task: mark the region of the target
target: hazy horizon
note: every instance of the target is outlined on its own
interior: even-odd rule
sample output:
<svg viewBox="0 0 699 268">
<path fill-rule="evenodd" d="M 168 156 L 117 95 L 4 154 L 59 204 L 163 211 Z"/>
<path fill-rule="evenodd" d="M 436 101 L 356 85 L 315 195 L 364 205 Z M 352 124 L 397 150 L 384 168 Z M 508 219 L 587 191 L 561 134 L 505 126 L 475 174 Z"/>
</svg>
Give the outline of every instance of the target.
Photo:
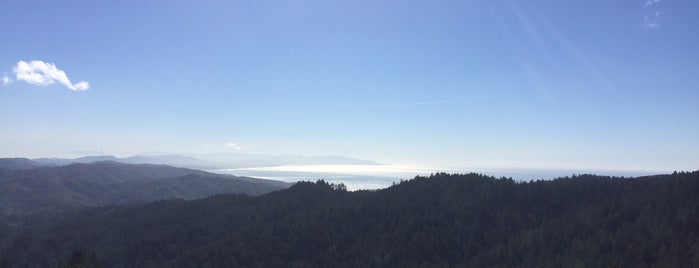
<svg viewBox="0 0 699 268">
<path fill-rule="evenodd" d="M 280 154 L 257 154 L 245 152 L 192 153 L 180 152 L 152 152 L 113 154 L 97 151 L 82 151 L 78 152 L 71 152 L 55 155 L 0 155 L 0 158 L 54 159 L 76 159 L 86 157 L 109 157 L 124 158 L 144 156 L 179 156 L 190 157 L 201 160 L 216 162 L 229 162 L 233 163 L 237 159 L 229 159 L 225 157 L 230 156 L 269 157 L 289 156 L 318 158 L 333 157 L 344 158 L 350 160 L 373 162 L 373 165 L 409 167 L 422 170 L 430 170 L 436 172 L 463 171 L 466 170 L 477 171 L 482 170 L 486 171 L 499 170 L 556 170 L 580 171 L 641 172 L 641 173 L 656 172 L 692 171 L 697 169 L 681 169 L 621 168 L 614 168 L 607 166 L 577 166 L 572 163 L 557 163 L 560 165 L 547 165 L 543 163 L 534 163 L 521 161 L 505 162 L 491 162 L 477 161 L 466 163 L 459 165 L 421 165 L 401 163 L 380 162 L 372 159 L 363 158 L 341 155 L 314 155 L 292 154 L 278 153 Z M 306 165 L 333 165 L 331 164 L 315 163 L 303 164 Z M 265 166 L 263 165 L 259 167 L 275 167 L 276 165 Z M 360 164 L 346 164 L 350 165 L 360 166 Z"/>
<path fill-rule="evenodd" d="M 227 153 L 206 155 L 159 152 L 118 156 L 108 155 L 79 155 L 79 157 L 65 158 L 50 157 L 32 159 L 43 159 L 43 164 L 64 165 L 71 162 L 50 162 L 61 160 L 75 160 L 87 158 L 88 162 L 107 160 L 123 161 L 134 164 L 148 163 L 153 164 L 164 164 L 179 167 L 193 168 L 215 173 L 291 182 L 324 180 L 333 183 L 344 183 L 349 190 L 376 189 L 385 188 L 403 180 L 408 180 L 418 176 L 427 176 L 438 173 L 447 173 L 460 174 L 475 173 L 498 177 L 507 177 L 519 181 L 548 180 L 582 174 L 631 177 L 646 176 L 693 170 L 623 170 L 587 168 L 543 167 L 534 168 L 525 165 L 497 166 L 468 166 L 454 167 L 416 166 L 374 162 L 366 159 L 356 159 L 339 156 L 264 155 L 254 155 L 242 153 Z M 126 160 L 137 158 L 136 162 Z"/>
</svg>

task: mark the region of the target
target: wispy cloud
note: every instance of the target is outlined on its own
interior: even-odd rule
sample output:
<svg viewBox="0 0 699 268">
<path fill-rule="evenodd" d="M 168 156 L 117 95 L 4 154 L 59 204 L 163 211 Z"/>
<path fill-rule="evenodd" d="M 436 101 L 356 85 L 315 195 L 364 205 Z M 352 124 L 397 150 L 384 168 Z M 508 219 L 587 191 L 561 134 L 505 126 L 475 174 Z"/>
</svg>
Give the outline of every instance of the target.
<svg viewBox="0 0 699 268">
<path fill-rule="evenodd" d="M 237 144 L 232 142 L 229 142 L 225 144 L 225 147 L 231 150 L 236 151 L 243 151 L 247 150 L 247 148 L 243 146 L 241 146 Z"/>
<path fill-rule="evenodd" d="M 10 85 L 13 81 L 9 76 L 6 75 L 2 77 L 2 82 L 4 86 Z"/>
<path fill-rule="evenodd" d="M 644 17 L 644 20 L 643 27 L 650 29 L 656 29 L 660 27 L 659 20 L 661 13 L 660 11 L 656 11 L 654 15 L 652 16 L 648 16 Z"/>
<path fill-rule="evenodd" d="M 661 12 L 657 10 L 657 8 L 653 6 L 659 3 L 662 0 L 646 0 L 645 7 L 648 8 L 654 7 L 652 8 L 656 10 L 653 15 L 646 16 L 644 17 L 642 26 L 648 29 L 655 30 L 660 28 L 659 17 L 660 19 Z"/>
<path fill-rule="evenodd" d="M 645 6 L 648 7 L 649 7 L 661 1 L 662 0 L 646 0 Z"/>
<path fill-rule="evenodd" d="M 89 83 L 85 81 L 81 81 L 74 84 L 70 81 L 68 77 L 64 71 L 57 68 L 55 64 L 36 60 L 28 62 L 20 61 L 13 67 L 13 72 L 16 76 L 16 80 L 20 81 L 24 81 L 30 84 L 40 86 L 45 86 L 57 83 L 59 83 L 74 91 L 83 91 L 89 89 Z M 5 83 L 6 79 L 10 77 L 3 77 L 3 83 Z"/>
</svg>

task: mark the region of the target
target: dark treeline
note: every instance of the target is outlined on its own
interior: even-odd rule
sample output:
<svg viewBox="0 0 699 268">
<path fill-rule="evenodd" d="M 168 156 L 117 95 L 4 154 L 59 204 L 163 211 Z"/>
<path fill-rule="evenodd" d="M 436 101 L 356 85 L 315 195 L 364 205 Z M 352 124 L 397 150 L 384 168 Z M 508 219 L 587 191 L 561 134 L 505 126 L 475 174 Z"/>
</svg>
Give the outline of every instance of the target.
<svg viewBox="0 0 699 268">
<path fill-rule="evenodd" d="M 49 216 L 28 218 L 23 227 L 0 226 L 0 237 L 5 237 L 0 253 L 14 265 L 50 266 L 66 262 L 74 251 L 95 252 L 90 261 L 105 267 L 237 267 L 274 267 L 285 266 L 348 267 L 427 266 L 520 267 L 696 267 L 699 263 L 699 172 L 683 173 L 635 178 L 621 178 L 583 175 L 546 181 L 522 182 L 473 174 L 460 175 L 438 174 L 413 179 L 383 190 L 348 192 L 341 186 L 318 182 L 301 182 L 287 189 L 255 197 L 240 195 L 221 195 L 194 201 L 164 201 L 143 205 L 95 208 Z"/>
</svg>

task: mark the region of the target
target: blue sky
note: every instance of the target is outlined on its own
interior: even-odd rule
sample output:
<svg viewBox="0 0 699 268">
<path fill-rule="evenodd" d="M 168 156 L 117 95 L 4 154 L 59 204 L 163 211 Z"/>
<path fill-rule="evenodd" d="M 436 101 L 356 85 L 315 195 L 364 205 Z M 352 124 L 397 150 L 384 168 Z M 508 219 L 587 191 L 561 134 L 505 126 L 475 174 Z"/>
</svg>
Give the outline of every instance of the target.
<svg viewBox="0 0 699 268">
<path fill-rule="evenodd" d="M 93 154 L 102 150 L 105 154 L 126 155 L 147 152 L 210 153 L 234 151 L 261 154 L 341 155 L 390 163 L 445 167 L 500 167 L 674 170 L 695 170 L 699 165 L 699 1 L 662 0 L 606 1 L 113 1 L 23 1 L 0 0 L 0 76 L 0 156 L 30 157 Z M 51 66 L 66 76 L 43 77 Z M 34 66 L 32 60 L 54 65 Z M 20 61 L 33 67 L 18 68 Z"/>
</svg>

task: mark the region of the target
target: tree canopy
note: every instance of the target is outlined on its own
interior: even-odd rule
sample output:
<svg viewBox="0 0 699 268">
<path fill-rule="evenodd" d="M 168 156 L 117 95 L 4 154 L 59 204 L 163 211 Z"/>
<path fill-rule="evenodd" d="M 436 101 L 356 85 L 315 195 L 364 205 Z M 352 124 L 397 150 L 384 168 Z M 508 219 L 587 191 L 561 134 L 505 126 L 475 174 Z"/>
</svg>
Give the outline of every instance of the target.
<svg viewBox="0 0 699 268">
<path fill-rule="evenodd" d="M 105 267 L 117 266 L 276 267 L 283 266 L 360 267 L 412 266 L 535 267 L 646 267 L 650 266 L 689 267 L 699 264 L 699 172 L 682 172 L 669 175 L 629 178 L 583 175 L 543 181 L 518 182 L 508 178 L 497 178 L 476 174 L 438 174 L 412 179 L 382 190 L 349 192 L 341 185 L 331 185 L 324 181 L 300 182 L 288 189 L 254 197 L 230 194 L 192 201 L 176 200 L 140 205 L 93 208 L 50 216 L 32 216 L 23 227 L 5 227 L 0 254 L 16 265 L 44 265 L 64 262 L 73 251 L 95 252 L 97 261 Z"/>
</svg>

